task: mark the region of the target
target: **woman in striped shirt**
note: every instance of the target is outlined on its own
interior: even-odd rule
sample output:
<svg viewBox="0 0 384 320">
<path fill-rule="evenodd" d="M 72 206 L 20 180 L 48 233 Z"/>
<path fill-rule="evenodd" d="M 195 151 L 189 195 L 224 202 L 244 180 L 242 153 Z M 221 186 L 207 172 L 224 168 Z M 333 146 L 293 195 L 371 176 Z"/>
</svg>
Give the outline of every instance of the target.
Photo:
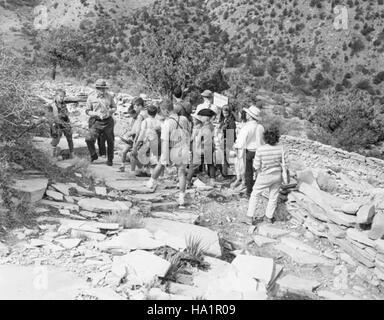
<svg viewBox="0 0 384 320">
<path fill-rule="evenodd" d="M 287 162 L 287 153 L 284 151 L 282 146 L 278 144 L 280 136 L 279 129 L 276 127 L 272 127 L 265 130 L 264 137 L 265 145 L 259 147 L 256 152 L 253 164 L 254 168 L 258 173 L 250 198 L 247 216 L 251 218 L 253 224 L 254 222 L 255 224 L 254 217 L 257 207 L 257 198 L 265 189 L 269 189 L 269 201 L 266 209 L 265 220 L 271 223 L 274 221 L 273 217 L 277 204 L 279 194 L 279 190 L 282 182 L 282 160 L 283 156 L 286 164 Z"/>
</svg>

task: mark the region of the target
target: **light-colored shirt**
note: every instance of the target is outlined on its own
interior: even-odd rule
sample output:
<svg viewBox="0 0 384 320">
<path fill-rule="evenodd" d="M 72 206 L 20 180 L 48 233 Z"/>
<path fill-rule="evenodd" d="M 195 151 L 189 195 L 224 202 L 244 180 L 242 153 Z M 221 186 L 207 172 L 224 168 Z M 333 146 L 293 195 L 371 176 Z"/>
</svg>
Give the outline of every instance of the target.
<svg viewBox="0 0 384 320">
<path fill-rule="evenodd" d="M 160 131 L 161 129 L 161 123 L 158 119 L 150 117 L 149 117 L 145 119 L 144 119 L 141 124 L 140 133 L 137 141 L 142 141 L 146 140 L 151 141 L 155 139 L 157 139 L 157 135 L 156 131 Z"/>
<path fill-rule="evenodd" d="M 264 131 L 264 127 L 258 123 L 254 120 L 250 120 L 244 124 L 244 125 L 240 130 L 235 144 L 235 148 L 242 149 L 246 149 L 253 152 L 257 150 L 260 146 L 264 145 L 264 141 L 263 137 Z"/>
<path fill-rule="evenodd" d="M 170 148 L 180 143 L 185 144 L 189 146 L 191 126 L 187 118 L 183 116 L 178 116 L 173 114 L 163 122 L 161 129 L 161 140 L 170 141 Z"/>
<path fill-rule="evenodd" d="M 110 117 L 111 115 L 109 110 L 112 109 L 116 109 L 117 107 L 113 97 L 110 93 L 106 92 L 105 94 L 102 94 L 98 92 L 94 92 L 89 95 L 89 96 L 86 103 L 86 113 L 88 114 L 89 110 L 95 112 L 100 119 L 106 119 Z"/>
<path fill-rule="evenodd" d="M 270 146 L 272 145 L 264 145 L 259 147 L 256 151 L 255 157 L 253 162 L 253 166 L 255 170 L 259 170 L 263 173 L 266 174 L 274 172 L 281 170 L 282 159 L 283 154 L 286 165 L 288 161 L 288 156 L 286 151 L 284 151 L 281 145 Z"/>
</svg>

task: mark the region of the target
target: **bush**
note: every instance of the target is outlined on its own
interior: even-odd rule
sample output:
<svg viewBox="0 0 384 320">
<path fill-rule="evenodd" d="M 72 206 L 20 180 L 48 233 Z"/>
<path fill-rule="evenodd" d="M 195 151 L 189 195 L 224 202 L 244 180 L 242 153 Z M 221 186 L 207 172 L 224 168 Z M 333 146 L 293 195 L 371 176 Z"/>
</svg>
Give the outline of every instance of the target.
<svg viewBox="0 0 384 320">
<path fill-rule="evenodd" d="M 359 149 L 374 145 L 384 140 L 384 124 L 381 117 L 379 119 L 372 106 L 372 100 L 366 92 L 353 91 L 352 93 L 347 93 L 343 94 L 339 92 L 330 95 L 318 102 L 306 116 L 307 120 L 313 125 L 311 135 L 315 139 L 334 146 L 343 148 L 349 151 L 358 151 Z"/>
</svg>

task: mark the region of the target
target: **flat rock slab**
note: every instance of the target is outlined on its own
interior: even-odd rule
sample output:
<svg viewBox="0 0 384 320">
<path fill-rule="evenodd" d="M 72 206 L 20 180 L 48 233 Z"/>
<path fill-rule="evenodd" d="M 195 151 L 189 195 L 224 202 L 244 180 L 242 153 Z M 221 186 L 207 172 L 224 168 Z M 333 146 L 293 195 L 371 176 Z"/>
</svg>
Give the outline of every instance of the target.
<svg viewBox="0 0 384 320">
<path fill-rule="evenodd" d="M 153 203 L 151 207 L 153 211 L 172 211 L 178 208 L 179 207 L 178 203 L 174 201 L 169 201 L 171 202 L 161 202 Z"/>
<path fill-rule="evenodd" d="M 97 245 L 98 248 L 103 251 L 107 251 L 115 249 L 119 249 L 128 251 L 135 250 L 152 250 L 160 247 L 164 245 L 164 243 L 158 240 L 155 240 L 152 234 L 148 230 L 142 229 L 130 229 L 122 231 L 119 235 L 109 240 L 102 242 Z"/>
<path fill-rule="evenodd" d="M 358 203 L 347 203 L 349 204 L 344 204 L 341 208 L 342 211 L 347 214 L 356 215 L 362 205 Z"/>
<path fill-rule="evenodd" d="M 56 208 L 60 210 L 61 209 L 78 212 L 79 210 L 79 206 L 74 204 L 63 202 L 58 202 L 47 200 L 41 200 L 40 203 L 42 205 L 50 206 Z"/>
<path fill-rule="evenodd" d="M 326 300 L 360 300 L 360 298 L 355 297 L 351 295 L 342 295 L 331 291 L 325 290 L 319 290 L 318 292 L 317 290 L 317 295 L 322 298 Z"/>
<path fill-rule="evenodd" d="M 78 204 L 83 210 L 99 213 L 124 213 L 129 214 L 129 210 L 132 204 L 128 202 L 116 201 L 104 200 L 96 198 L 86 198 L 79 201 Z"/>
<path fill-rule="evenodd" d="M 66 249 L 73 249 L 79 246 L 82 241 L 82 239 L 57 239 L 56 242 Z"/>
<path fill-rule="evenodd" d="M 175 211 L 171 213 L 169 212 L 153 212 L 152 210 L 151 215 L 154 218 L 158 218 L 185 223 L 194 224 L 198 219 L 199 217 L 200 216 L 191 212 L 177 212 Z"/>
<path fill-rule="evenodd" d="M 281 291 L 287 291 L 292 293 L 303 294 L 312 294 L 313 291 L 321 285 L 321 283 L 317 281 L 313 280 L 304 279 L 300 277 L 297 277 L 293 275 L 286 275 L 286 276 L 282 278 L 277 280 L 276 282 L 279 286 Z"/>
<path fill-rule="evenodd" d="M 366 224 L 371 223 L 374 217 L 375 213 L 375 205 L 371 204 L 372 205 L 365 205 L 361 207 L 357 213 L 356 217 L 356 222 L 360 224 Z"/>
<path fill-rule="evenodd" d="M 51 139 L 50 138 L 40 137 L 33 137 L 32 142 L 36 148 L 42 151 L 51 155 L 52 151 L 51 143 Z M 74 147 L 74 152 L 77 153 L 83 153 L 88 151 L 87 146 L 84 138 L 75 138 L 73 139 Z M 60 139 L 58 146 L 61 150 L 69 150 L 68 145 L 66 139 Z"/>
<path fill-rule="evenodd" d="M 168 271 L 171 263 L 149 252 L 140 250 L 136 250 L 126 255 L 115 258 L 114 262 L 117 261 L 124 265 L 127 269 L 128 276 L 133 276 L 138 279 L 145 284 L 149 284 L 158 277 L 164 277 Z"/>
<path fill-rule="evenodd" d="M 271 226 L 266 224 L 263 224 L 259 226 L 258 231 L 257 231 L 259 235 L 275 239 L 285 235 L 289 234 L 290 231 Z"/>
<path fill-rule="evenodd" d="M 377 213 L 373 219 L 371 229 L 368 234 L 368 237 L 373 240 L 381 239 L 384 235 L 384 212 L 381 211 Z"/>
<path fill-rule="evenodd" d="M 15 180 L 13 184 L 9 187 L 13 190 L 20 194 L 21 199 L 25 201 L 34 203 L 41 200 L 43 197 L 48 185 L 48 179 L 44 178 L 30 178 L 32 179 Z"/>
<path fill-rule="evenodd" d="M 267 286 L 272 278 L 274 271 L 274 260 L 270 258 L 266 258 L 262 257 L 247 255 L 237 255 L 235 259 L 231 263 L 236 269 L 239 273 L 249 277 L 249 278 L 263 281 Z"/>
<path fill-rule="evenodd" d="M 295 238 L 289 237 L 285 237 L 281 239 L 281 243 L 290 247 L 307 253 L 316 255 L 320 255 L 320 251 L 316 249 L 311 246 L 306 244 L 299 240 Z"/>
<path fill-rule="evenodd" d="M 159 202 L 163 201 L 163 197 L 162 194 L 158 193 L 151 193 L 147 194 L 135 194 L 130 196 L 131 199 L 132 197 L 132 200 L 141 201 Z"/>
<path fill-rule="evenodd" d="M 274 246 L 277 250 L 281 251 L 288 255 L 292 260 L 298 264 L 303 265 L 316 265 L 333 266 L 334 262 L 330 260 L 320 256 L 315 255 L 300 251 L 284 244 L 279 244 Z"/>
<path fill-rule="evenodd" d="M 0 267 L 0 300 L 75 300 L 80 291 L 89 287 L 85 280 L 79 278 L 75 275 L 49 266 L 30 266 L 26 267 L 22 266 L 4 265 Z"/>
<path fill-rule="evenodd" d="M 182 249 L 186 248 L 186 240 L 190 238 L 198 239 L 200 240 L 206 254 L 218 257 L 221 256 L 221 247 L 220 247 L 218 234 L 210 229 L 194 225 L 177 222 L 163 219 L 149 218 L 144 219 L 145 228 L 151 232 L 155 234 L 157 231 L 161 231 L 170 235 L 174 239 L 176 238 L 180 244 L 184 244 Z"/>
<path fill-rule="evenodd" d="M 154 190 L 152 189 L 147 188 L 146 185 L 147 181 L 129 180 L 121 180 L 123 181 L 115 180 L 108 180 L 107 179 L 106 184 L 109 188 L 115 189 L 119 191 L 131 191 L 135 193 L 141 194 L 145 194 L 154 193 Z"/>
<path fill-rule="evenodd" d="M 365 245 L 366 246 L 375 247 L 375 242 L 369 238 L 369 231 L 360 231 L 356 229 L 352 228 L 349 228 L 346 233 L 348 239 L 350 239 L 356 241 Z"/>
<path fill-rule="evenodd" d="M 253 238 L 256 245 L 260 247 L 264 246 L 264 245 L 276 243 L 278 241 L 275 239 L 273 239 L 266 237 L 258 235 L 253 236 Z"/>
<path fill-rule="evenodd" d="M 50 186 L 59 192 L 65 195 L 65 196 L 69 196 L 70 194 L 69 189 L 70 191 L 71 186 L 67 184 L 61 183 L 55 183 Z"/>
<path fill-rule="evenodd" d="M 46 190 L 46 196 L 51 199 L 57 201 L 64 201 L 64 197 L 62 193 L 51 190 Z"/>
</svg>

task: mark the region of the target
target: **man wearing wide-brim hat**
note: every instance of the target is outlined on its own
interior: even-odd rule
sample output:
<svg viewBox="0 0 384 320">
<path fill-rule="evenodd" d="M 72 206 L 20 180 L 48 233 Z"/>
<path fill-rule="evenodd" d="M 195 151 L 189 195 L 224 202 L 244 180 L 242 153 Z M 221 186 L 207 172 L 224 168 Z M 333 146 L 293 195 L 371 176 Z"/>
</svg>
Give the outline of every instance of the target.
<svg viewBox="0 0 384 320">
<path fill-rule="evenodd" d="M 242 150 L 240 157 L 244 159 L 245 155 L 245 182 L 247 190 L 247 195 L 250 196 L 255 181 L 254 176 L 253 162 L 257 148 L 264 144 L 263 138 L 264 128 L 260 123 L 262 119 L 261 116 L 261 110 L 254 105 L 253 105 L 248 108 L 243 109 L 245 110 L 247 121 L 240 131 L 237 139 L 235 144 L 235 148 Z"/>
<path fill-rule="evenodd" d="M 107 143 L 107 166 L 113 166 L 114 146 L 114 120 L 112 115 L 118 110 L 112 95 L 107 92 L 108 86 L 106 80 L 100 79 L 97 80 L 95 85 L 96 91 L 89 95 L 86 105 L 86 114 L 91 117 L 89 132 L 86 141 L 92 162 L 98 159 L 95 148 L 95 142 L 100 135 L 104 133 Z"/>
</svg>

